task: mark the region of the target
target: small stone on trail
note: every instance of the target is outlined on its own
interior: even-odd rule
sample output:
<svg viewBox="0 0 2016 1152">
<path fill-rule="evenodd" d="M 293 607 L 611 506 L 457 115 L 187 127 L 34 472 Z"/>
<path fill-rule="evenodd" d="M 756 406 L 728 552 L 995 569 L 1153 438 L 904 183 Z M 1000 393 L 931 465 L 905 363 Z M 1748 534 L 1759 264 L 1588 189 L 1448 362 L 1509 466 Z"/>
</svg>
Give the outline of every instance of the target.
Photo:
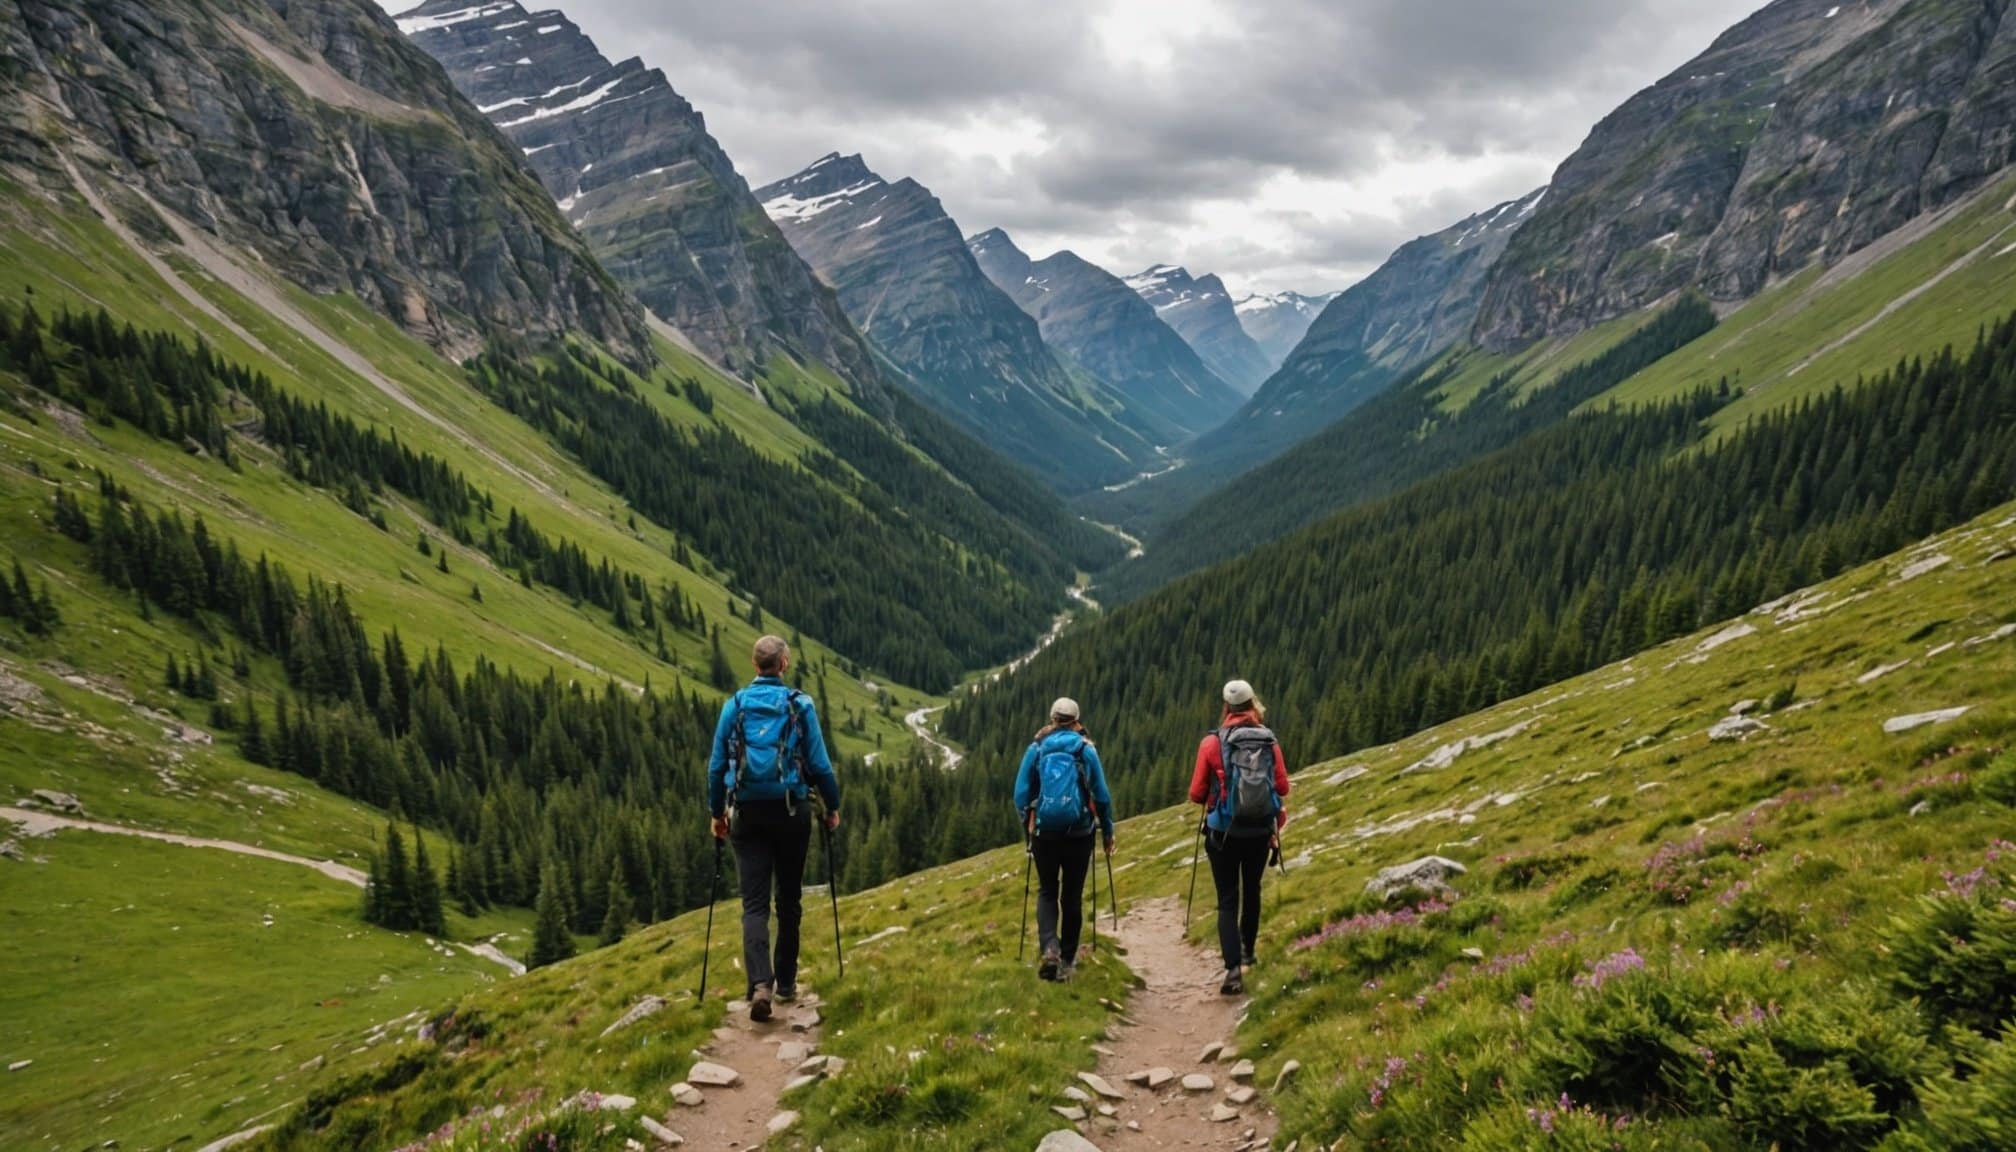
<svg viewBox="0 0 2016 1152">
<path fill-rule="evenodd" d="M 1146 1086 L 1152 1090 L 1158 1090 L 1176 1078 L 1174 1071 L 1166 1067 L 1158 1067 L 1148 1070 Z"/>
<path fill-rule="evenodd" d="M 1255 1066 L 1251 1060 L 1241 1059 L 1230 1070 L 1229 1075 L 1233 1080 L 1243 1082 L 1251 1080 L 1255 1074 Z"/>
<path fill-rule="evenodd" d="M 1200 1073 L 1195 1073 L 1183 1076 L 1182 1087 L 1187 1092 L 1209 1092 L 1215 1087 L 1215 1083 L 1211 1077 Z"/>
<path fill-rule="evenodd" d="M 1092 1099 L 1091 1095 L 1076 1086 L 1067 1086 L 1062 1093 L 1068 1099 L 1078 1103 L 1090 1103 Z"/>
<path fill-rule="evenodd" d="M 1257 1094 L 1257 1089 L 1250 1085 L 1241 1085 L 1228 1092 L 1226 1097 L 1227 1102 L 1235 1106 L 1242 1106 L 1252 1101 Z"/>
<path fill-rule="evenodd" d="M 795 1111 L 784 1111 L 775 1115 L 767 1122 L 766 1127 L 769 1134 L 778 1135 L 788 1130 L 796 1124 L 799 1118 L 799 1113 Z"/>
<path fill-rule="evenodd" d="M 673 1085 L 671 1089 L 671 1093 L 675 1103 L 685 1107 L 697 1107 L 703 1104 L 705 1099 L 703 1094 L 690 1083 L 681 1082 Z"/>
<path fill-rule="evenodd" d="M 1092 1044 L 1089 1049 L 1095 1054 L 1107 1058 L 1115 1057 L 1115 1053 L 1111 1049 L 1099 1044 Z"/>
<path fill-rule="evenodd" d="M 683 1145 L 685 1141 L 681 1136 L 653 1118 L 646 1116 L 639 1119 L 639 1126 L 663 1147 L 675 1147 Z"/>
<path fill-rule="evenodd" d="M 1284 1086 L 1291 1082 L 1300 1071 L 1302 1067 L 1299 1061 L 1292 1059 L 1284 1063 L 1278 1074 L 1273 1086 L 1273 1091 L 1280 1092 Z"/>
<path fill-rule="evenodd" d="M 1239 1051 L 1235 1046 L 1227 1045 L 1220 1050 L 1217 1057 L 1217 1062 L 1228 1064 L 1234 1063 L 1239 1057 Z"/>
<path fill-rule="evenodd" d="M 1213 1062 L 1217 1057 L 1224 1047 L 1223 1042 L 1213 1042 L 1205 1046 L 1198 1058 L 1198 1062 L 1206 1064 Z"/>
<path fill-rule="evenodd" d="M 1136 1085 L 1145 1085 L 1151 1076 L 1148 1070 L 1142 1070 L 1126 1074 L 1124 1080 L 1128 1083 Z"/>
<path fill-rule="evenodd" d="M 794 1041 L 787 1041 L 778 1046 L 776 1057 L 779 1061 L 795 1065 L 802 1062 L 810 1056 L 811 1052 L 810 1046 L 804 1042 Z"/>
<path fill-rule="evenodd" d="M 1035 1152 L 1100 1152 L 1099 1148 L 1076 1131 L 1066 1129 L 1054 1131 L 1044 1137 L 1037 1147 Z"/>
<path fill-rule="evenodd" d="M 1210 1118 L 1213 1123 L 1224 1123 L 1238 1119 L 1240 1114 L 1238 1109 L 1222 1104 L 1215 1104 L 1211 1110 Z"/>
<path fill-rule="evenodd" d="M 729 1087 L 738 1084 L 741 1079 L 739 1072 L 724 1065 L 704 1061 L 695 1064 L 689 1073 L 688 1080 L 689 1084 L 717 1087 Z"/>
<path fill-rule="evenodd" d="M 817 1083 L 821 1077 L 815 1075 L 797 1075 L 788 1081 L 780 1091 L 780 1094 L 786 1094 L 811 1085 Z"/>
<path fill-rule="evenodd" d="M 1125 1094 L 1117 1089 L 1109 1082 L 1094 1073 L 1086 1072 L 1079 1074 L 1078 1079 L 1098 1095 L 1107 1099 L 1119 1100 L 1125 1098 Z"/>
<path fill-rule="evenodd" d="M 822 1055 L 812 1055 L 805 1059 L 793 1070 L 796 1075 L 815 1075 L 824 1071 L 830 1058 Z"/>
<path fill-rule="evenodd" d="M 1068 1121 L 1075 1123 L 1081 1122 L 1087 1118 L 1087 1114 L 1084 1109 L 1075 1105 L 1068 1106 L 1053 1106 L 1052 1111 Z"/>
<path fill-rule="evenodd" d="M 808 1008 L 792 1015 L 789 1027 L 794 1032 L 801 1033 L 806 1032 L 822 1024 L 822 1017 L 817 1008 Z"/>
</svg>

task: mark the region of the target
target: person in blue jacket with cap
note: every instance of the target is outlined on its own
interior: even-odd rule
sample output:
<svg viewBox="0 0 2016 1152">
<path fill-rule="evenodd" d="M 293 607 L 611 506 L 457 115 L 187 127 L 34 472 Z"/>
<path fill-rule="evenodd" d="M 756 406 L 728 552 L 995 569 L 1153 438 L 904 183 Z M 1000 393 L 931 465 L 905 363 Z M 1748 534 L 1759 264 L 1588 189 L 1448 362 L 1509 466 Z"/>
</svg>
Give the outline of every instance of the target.
<svg viewBox="0 0 2016 1152">
<path fill-rule="evenodd" d="M 1015 807 L 1024 825 L 1040 887 L 1037 914 L 1041 958 L 1038 973 L 1042 980 L 1068 981 L 1074 973 L 1082 923 L 1085 881 L 1092 865 L 1095 833 L 1103 833 L 1105 851 L 1110 856 L 1116 847 L 1112 805 L 1100 758 L 1081 721 L 1079 704 L 1069 698 L 1058 698 L 1051 707 L 1049 724 L 1037 732 L 1020 765 L 1015 791 Z"/>
<path fill-rule="evenodd" d="M 713 836 L 733 843 L 742 905 L 743 953 L 751 1020 L 764 1021 L 772 1016 L 773 1002 L 796 999 L 803 879 L 811 835 L 810 789 L 816 786 L 824 808 L 823 822 L 830 831 L 839 827 L 841 794 L 811 697 L 788 686 L 782 678 L 790 666 L 790 650 L 785 640 L 769 634 L 755 642 L 752 655 L 757 677 L 723 704 L 707 773 Z M 777 914 L 777 931 L 773 954 L 769 926 L 773 887 Z"/>
</svg>

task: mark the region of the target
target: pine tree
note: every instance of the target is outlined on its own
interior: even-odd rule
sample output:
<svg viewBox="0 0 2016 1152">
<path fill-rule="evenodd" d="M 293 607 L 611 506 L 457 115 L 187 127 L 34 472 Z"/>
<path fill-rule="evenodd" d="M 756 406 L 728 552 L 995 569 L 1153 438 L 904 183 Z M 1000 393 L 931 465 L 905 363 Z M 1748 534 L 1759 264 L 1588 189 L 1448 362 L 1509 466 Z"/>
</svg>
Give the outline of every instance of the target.
<svg viewBox="0 0 2016 1152">
<path fill-rule="evenodd" d="M 620 863 L 613 870 L 608 885 L 606 904 L 607 908 L 600 930 L 599 943 L 604 946 L 615 944 L 624 937 L 634 917 L 634 907 L 623 878 L 623 873 Z"/>
<path fill-rule="evenodd" d="M 240 736 L 239 745 L 240 753 L 248 762 L 263 766 L 270 764 L 271 754 L 266 739 L 261 719 L 253 698 L 248 692 L 244 700 L 243 717 L 240 723 Z"/>
<path fill-rule="evenodd" d="M 445 574 L 450 571 L 448 561 L 447 549 L 445 546 L 438 552 L 437 563 L 437 570 L 441 573 Z"/>
<path fill-rule="evenodd" d="M 413 878 L 403 841 L 395 822 L 388 823 L 382 867 L 384 880 L 379 900 L 380 925 L 396 930 L 410 930 L 417 924 Z"/>
<path fill-rule="evenodd" d="M 412 831 L 415 844 L 412 887 L 414 927 L 436 938 L 445 935 L 446 930 L 440 881 L 431 864 L 425 841 L 416 824 Z"/>
<path fill-rule="evenodd" d="M 735 686 L 735 679 L 733 671 L 722 649 L 718 624 L 712 631 L 709 673 L 711 683 L 717 690 L 725 692 L 732 690 Z"/>
<path fill-rule="evenodd" d="M 179 693 L 183 691 L 184 682 L 180 666 L 174 654 L 170 652 L 166 658 L 165 684 L 171 690 Z"/>
<path fill-rule="evenodd" d="M 535 906 L 535 923 L 532 947 L 525 961 L 528 968 L 540 968 L 572 957 L 576 950 L 574 939 L 568 929 L 566 903 L 559 879 L 552 866 L 542 870 Z"/>
<path fill-rule="evenodd" d="M 381 855 L 373 851 L 370 861 L 363 898 L 362 916 L 368 924 L 381 925 L 385 922 L 383 904 L 384 882 Z"/>
</svg>

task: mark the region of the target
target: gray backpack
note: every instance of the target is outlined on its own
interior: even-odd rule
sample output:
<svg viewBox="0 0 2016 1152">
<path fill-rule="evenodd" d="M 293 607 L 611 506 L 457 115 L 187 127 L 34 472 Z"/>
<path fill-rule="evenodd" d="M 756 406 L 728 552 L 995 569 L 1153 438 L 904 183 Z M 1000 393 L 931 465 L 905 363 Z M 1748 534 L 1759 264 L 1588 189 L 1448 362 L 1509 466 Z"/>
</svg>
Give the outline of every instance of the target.
<svg viewBox="0 0 2016 1152">
<path fill-rule="evenodd" d="M 1274 832 L 1281 801 L 1275 787 L 1276 739 L 1270 729 L 1258 726 L 1243 726 L 1218 731 L 1224 775 L 1224 786 L 1219 798 L 1220 822 L 1223 831 L 1232 836 L 1249 837 L 1270 835 Z"/>
</svg>

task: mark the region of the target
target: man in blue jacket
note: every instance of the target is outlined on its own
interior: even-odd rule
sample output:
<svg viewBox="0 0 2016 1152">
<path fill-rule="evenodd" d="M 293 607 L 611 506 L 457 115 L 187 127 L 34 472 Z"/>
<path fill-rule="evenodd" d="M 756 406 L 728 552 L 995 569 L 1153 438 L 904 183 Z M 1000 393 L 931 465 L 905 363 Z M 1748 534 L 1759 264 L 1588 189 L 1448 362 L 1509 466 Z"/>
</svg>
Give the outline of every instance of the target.
<svg viewBox="0 0 2016 1152">
<path fill-rule="evenodd" d="M 1049 725 L 1038 731 L 1021 764 L 1015 790 L 1015 807 L 1030 838 L 1029 848 L 1038 877 L 1037 922 L 1042 955 L 1038 973 L 1042 980 L 1067 981 L 1073 976 L 1082 923 L 1084 887 L 1093 858 L 1095 830 L 1103 833 L 1107 855 L 1114 851 L 1112 804 L 1099 756 L 1080 720 L 1079 704 L 1068 697 L 1053 702 Z"/>
<path fill-rule="evenodd" d="M 724 702 L 714 739 L 707 780 L 713 836 L 733 842 L 743 911 L 743 950 L 751 1019 L 763 1022 L 771 1017 L 773 999 L 785 1002 L 795 999 L 802 907 L 802 886 L 811 833 L 809 785 L 816 785 L 825 810 L 824 822 L 829 831 L 839 827 L 841 794 L 812 699 L 783 682 L 791 663 L 788 643 L 768 634 L 755 643 L 752 655 L 757 675 L 750 685 Z M 774 884 L 778 925 L 773 959 L 768 927 Z"/>
</svg>

